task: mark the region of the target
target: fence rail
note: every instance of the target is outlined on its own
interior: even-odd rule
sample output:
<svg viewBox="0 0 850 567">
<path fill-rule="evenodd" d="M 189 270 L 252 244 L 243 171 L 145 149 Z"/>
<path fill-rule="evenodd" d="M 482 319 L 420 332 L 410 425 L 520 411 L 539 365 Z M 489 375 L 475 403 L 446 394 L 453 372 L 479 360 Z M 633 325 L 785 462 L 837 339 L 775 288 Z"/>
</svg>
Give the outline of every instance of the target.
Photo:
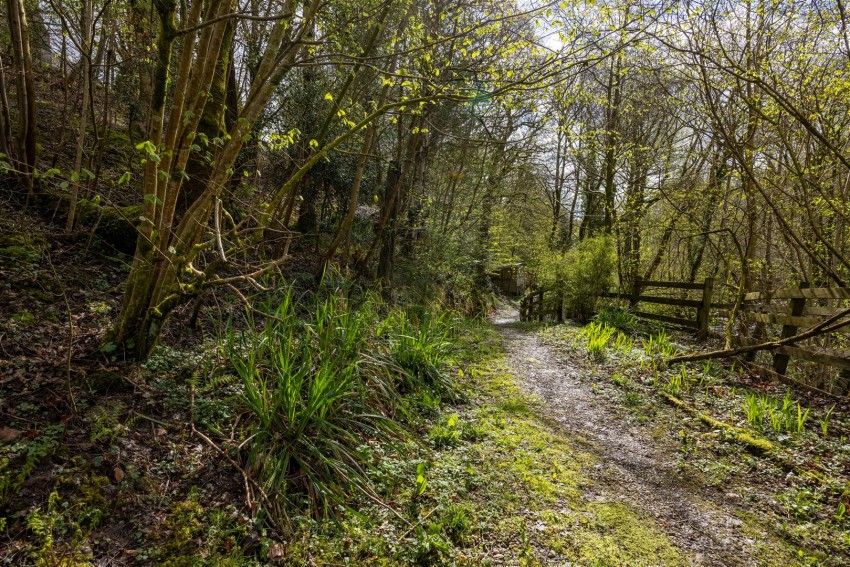
<svg viewBox="0 0 850 567">
<path fill-rule="evenodd" d="M 558 291 L 551 289 L 538 287 L 531 290 L 520 302 L 520 321 L 544 321 L 548 317 L 557 322 L 563 322 L 563 295 Z"/>
<path fill-rule="evenodd" d="M 732 339 L 741 345 L 752 344 L 776 338 L 789 338 L 824 321 L 850 306 L 850 287 L 812 287 L 802 284 L 798 287 L 746 293 L 736 315 L 743 323 L 740 329 L 749 329 Z M 721 334 L 710 330 L 712 315 L 730 317 L 733 304 L 714 302 L 714 283 L 712 278 L 706 278 L 702 283 L 647 280 L 638 278 L 628 291 L 602 293 L 602 297 L 627 301 L 633 314 L 639 317 L 681 327 L 694 332 L 700 339 Z M 816 364 L 820 369 L 833 368 L 829 384 L 817 384 L 818 388 L 844 395 L 850 394 L 850 325 L 817 338 L 821 344 L 795 344 L 773 349 L 772 365 L 757 367 L 773 378 L 786 378 L 790 361 L 796 359 Z M 554 289 L 537 288 L 530 291 L 520 302 L 520 317 L 522 321 L 564 321 L 564 296 Z M 693 315 L 654 313 L 640 308 L 642 304 L 648 304 L 678 307 L 692 311 Z M 681 297 L 676 297 L 658 290 L 678 291 Z"/>
<path fill-rule="evenodd" d="M 759 334 L 769 336 L 771 332 L 770 326 L 781 326 L 780 338 L 793 337 L 801 331 L 819 324 L 847 308 L 839 305 L 842 301 L 850 299 L 850 287 L 809 287 L 805 283 L 798 287 L 746 293 L 740 309 L 745 319 L 757 323 Z M 818 384 L 830 390 L 837 390 L 842 394 L 850 393 L 850 346 L 846 345 L 846 336 L 850 331 L 850 327 L 843 327 L 817 339 L 825 344 L 816 345 L 800 343 L 781 347 L 774 351 L 770 370 L 777 375 L 786 376 L 790 359 L 799 359 L 825 367 L 839 368 L 837 378 L 833 384 Z M 740 336 L 735 339 L 742 344 L 754 343 L 754 338 Z M 833 348 L 836 338 L 842 348 Z"/>
<path fill-rule="evenodd" d="M 646 280 L 638 277 L 634 280 L 630 293 L 603 293 L 602 297 L 628 300 L 635 316 L 667 323 L 695 330 L 699 338 L 703 339 L 708 336 L 713 290 L 713 278 L 706 278 L 702 283 Z M 691 308 L 697 310 L 692 318 L 652 313 L 636 309 L 640 303 L 644 303 Z M 692 299 L 653 295 L 643 295 L 646 288 L 678 290 L 697 291 L 702 292 L 698 299 Z"/>
</svg>

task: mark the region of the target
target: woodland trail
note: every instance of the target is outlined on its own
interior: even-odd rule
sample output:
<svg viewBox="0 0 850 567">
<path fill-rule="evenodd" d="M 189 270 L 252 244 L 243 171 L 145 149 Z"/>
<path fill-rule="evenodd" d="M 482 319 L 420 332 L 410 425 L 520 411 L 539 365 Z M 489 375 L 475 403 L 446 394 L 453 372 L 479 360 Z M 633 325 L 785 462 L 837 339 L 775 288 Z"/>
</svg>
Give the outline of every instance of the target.
<svg viewBox="0 0 850 567">
<path fill-rule="evenodd" d="M 583 372 L 570 365 L 563 354 L 544 344 L 537 336 L 516 326 L 518 315 L 515 309 L 506 308 L 499 311 L 493 321 L 504 337 L 508 363 L 526 391 L 542 400 L 545 417 L 556 422 L 566 435 L 599 460 L 594 468 L 586 473 L 590 481 L 584 496 L 590 500 L 624 503 L 654 520 L 692 565 L 732 566 L 757 564 L 754 555 L 756 542 L 741 533 L 742 522 L 734 515 L 735 503 L 719 490 L 705 490 L 681 477 L 676 464 L 679 446 L 672 441 L 652 436 L 647 427 L 632 423 L 616 409 L 615 404 L 603 390 L 596 390 L 590 380 L 582 376 Z"/>
</svg>

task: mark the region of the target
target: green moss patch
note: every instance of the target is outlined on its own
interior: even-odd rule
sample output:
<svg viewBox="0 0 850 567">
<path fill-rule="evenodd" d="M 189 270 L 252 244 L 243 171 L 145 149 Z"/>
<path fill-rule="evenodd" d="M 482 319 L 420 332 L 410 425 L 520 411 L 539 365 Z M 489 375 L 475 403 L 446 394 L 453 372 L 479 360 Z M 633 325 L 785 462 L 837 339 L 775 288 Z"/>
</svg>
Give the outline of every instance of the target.
<svg viewBox="0 0 850 567">
<path fill-rule="evenodd" d="M 576 534 L 575 539 L 579 553 L 577 559 L 584 565 L 610 566 L 621 565 L 639 566 L 644 565 L 686 565 L 687 563 L 662 532 L 647 519 L 641 517 L 624 503 L 592 503 L 588 508 L 588 527 Z"/>
</svg>

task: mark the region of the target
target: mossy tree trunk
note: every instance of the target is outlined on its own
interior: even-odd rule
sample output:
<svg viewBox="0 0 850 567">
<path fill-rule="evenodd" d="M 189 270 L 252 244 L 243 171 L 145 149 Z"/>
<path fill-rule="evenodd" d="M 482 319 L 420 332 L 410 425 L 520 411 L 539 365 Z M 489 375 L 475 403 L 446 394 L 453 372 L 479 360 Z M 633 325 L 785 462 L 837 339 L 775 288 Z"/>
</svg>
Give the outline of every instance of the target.
<svg viewBox="0 0 850 567">
<path fill-rule="evenodd" d="M 228 72 L 230 64 L 231 50 L 236 26 L 232 21 L 227 24 L 224 38 L 216 66 L 207 102 L 197 128 L 197 143 L 202 150 L 191 153 L 186 168 L 186 179 L 179 194 L 177 212 L 181 217 L 190 206 L 205 190 L 205 182 L 211 170 L 210 156 L 206 155 L 215 147 L 216 140 L 222 140 L 236 119 L 225 120 L 228 111 L 227 100 Z"/>
<path fill-rule="evenodd" d="M 132 267 L 126 283 L 122 311 L 110 335 L 110 341 L 124 345 L 138 357 L 145 358 L 158 340 L 162 327 L 173 309 L 218 282 L 213 265 L 205 273 L 192 264 L 204 247 L 201 243 L 222 192 L 232 174 L 233 164 L 252 128 L 277 85 L 293 66 L 302 47 L 301 35 L 315 16 L 320 1 L 314 0 L 301 11 L 294 0 L 287 1 L 269 34 L 262 58 L 238 119 L 215 151 L 209 172 L 204 178 L 204 188 L 176 224 L 177 203 L 184 183 L 186 169 L 220 61 L 235 0 L 213 0 L 192 3 L 178 32 L 176 0 L 153 0 L 159 19 L 156 61 L 146 150 L 148 154 L 144 174 L 144 214 Z M 179 34 L 181 41 L 180 59 L 172 70 L 172 51 Z M 297 11 L 303 23 L 297 29 L 291 23 Z M 169 75 L 176 76 L 173 89 L 168 89 Z M 166 92 L 173 92 L 167 106 Z"/>
</svg>

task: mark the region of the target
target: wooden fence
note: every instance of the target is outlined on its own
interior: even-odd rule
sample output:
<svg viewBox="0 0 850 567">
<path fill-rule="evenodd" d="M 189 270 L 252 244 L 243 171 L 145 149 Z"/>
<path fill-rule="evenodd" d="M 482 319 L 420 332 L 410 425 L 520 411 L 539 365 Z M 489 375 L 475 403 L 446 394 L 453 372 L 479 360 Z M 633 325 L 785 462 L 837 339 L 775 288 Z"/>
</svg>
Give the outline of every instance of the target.
<svg viewBox="0 0 850 567">
<path fill-rule="evenodd" d="M 738 334 L 734 338 L 739 344 L 746 345 L 772 339 L 792 337 L 822 322 L 848 306 L 841 304 L 850 300 L 850 288 L 811 288 L 804 284 L 799 287 L 747 293 L 741 306 L 741 316 L 752 328 L 749 337 Z M 836 376 L 826 384 L 825 372 L 821 372 L 817 387 L 845 396 L 850 390 L 850 325 L 818 337 L 792 345 L 782 346 L 774 350 L 770 368 L 762 367 L 765 372 L 781 379 L 786 376 L 791 358 L 817 364 L 822 369 L 826 367 L 838 369 Z M 728 310 L 720 314 L 728 315 Z"/>
<path fill-rule="evenodd" d="M 811 288 L 804 284 L 799 287 L 748 293 L 744 296 L 737 317 L 736 329 L 747 329 L 744 334 L 738 333 L 732 338 L 739 344 L 744 345 L 791 337 L 819 323 L 850 306 L 850 288 Z M 731 303 L 717 302 L 714 297 L 714 281 L 707 277 L 702 283 L 694 283 L 637 279 L 629 291 L 603 293 L 602 297 L 628 301 L 630 310 L 637 316 L 692 330 L 701 339 L 711 336 L 722 337 L 722 333 L 711 332 L 712 315 L 717 323 L 730 316 Z M 816 364 L 820 370 L 831 369 L 831 379 L 822 378 L 828 373 L 822 371 L 815 387 L 841 395 L 850 394 L 850 325 L 825 335 L 796 344 L 783 346 L 773 350 L 771 367 L 760 366 L 756 368 L 774 378 L 786 379 L 791 359 L 796 359 Z M 520 302 L 520 321 L 564 321 L 564 296 L 554 289 L 535 288 L 529 291 Z M 665 305 L 680 308 L 675 315 L 649 312 L 641 309 L 641 304 Z M 690 317 L 682 314 L 682 310 L 692 310 Z"/>
<path fill-rule="evenodd" d="M 707 278 L 701 283 L 692 283 L 645 280 L 638 278 L 628 293 L 603 293 L 601 297 L 628 300 L 633 313 L 637 316 L 683 327 L 694 330 L 701 337 L 707 336 L 712 298 L 713 282 L 712 278 Z M 564 308 L 563 295 L 552 288 L 537 288 L 530 291 L 520 302 L 520 321 L 542 321 L 546 320 L 563 321 Z M 693 318 L 688 318 L 652 313 L 636 309 L 640 303 L 648 303 L 692 308 L 696 310 Z M 700 292 L 696 299 L 644 294 L 645 289 L 681 290 L 684 296 L 695 290 Z"/>
<path fill-rule="evenodd" d="M 628 300 L 632 311 L 638 317 L 654 320 L 682 327 L 696 331 L 698 337 L 704 340 L 708 335 L 712 307 L 713 279 L 709 277 L 701 283 L 644 280 L 638 276 L 633 283 L 630 293 L 603 293 L 602 297 Z M 643 311 L 638 308 L 641 303 L 677 306 L 695 310 L 691 318 L 660 314 Z M 680 290 L 683 297 L 675 297 L 656 290 Z M 687 297 L 697 291 L 697 297 Z M 644 293 L 649 289 L 654 290 L 650 293 Z"/>
<path fill-rule="evenodd" d="M 535 287 L 524 296 L 520 302 L 520 321 L 537 321 L 552 320 L 558 322 L 563 322 L 563 295 L 559 292 L 553 289 L 548 289 L 540 287 Z"/>
</svg>

